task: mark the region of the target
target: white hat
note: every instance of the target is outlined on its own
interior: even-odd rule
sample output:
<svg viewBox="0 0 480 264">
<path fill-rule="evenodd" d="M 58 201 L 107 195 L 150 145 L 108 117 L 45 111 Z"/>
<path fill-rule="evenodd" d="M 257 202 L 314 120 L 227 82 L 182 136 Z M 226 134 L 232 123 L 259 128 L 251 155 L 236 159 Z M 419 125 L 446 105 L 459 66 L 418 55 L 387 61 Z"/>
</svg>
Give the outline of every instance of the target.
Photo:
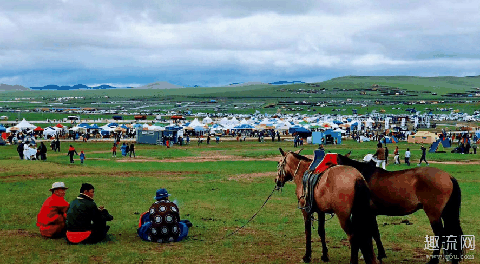
<svg viewBox="0 0 480 264">
<path fill-rule="evenodd" d="M 67 189 L 69 188 L 65 187 L 65 186 L 64 182 L 55 182 L 52 184 L 52 188 L 49 190 L 52 191 L 55 189 L 60 189 L 58 188 Z"/>
</svg>

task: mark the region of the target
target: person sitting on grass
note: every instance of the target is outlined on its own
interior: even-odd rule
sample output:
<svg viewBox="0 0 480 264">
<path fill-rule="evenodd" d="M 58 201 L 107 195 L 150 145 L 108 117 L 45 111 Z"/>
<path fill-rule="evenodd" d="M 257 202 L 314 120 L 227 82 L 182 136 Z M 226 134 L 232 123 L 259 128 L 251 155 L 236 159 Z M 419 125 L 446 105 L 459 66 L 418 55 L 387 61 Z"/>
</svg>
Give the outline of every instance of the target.
<svg viewBox="0 0 480 264">
<path fill-rule="evenodd" d="M 64 182 L 54 182 L 50 190 L 52 194 L 43 204 L 39 213 L 37 216 L 37 221 L 36 225 L 39 227 L 41 235 L 48 238 L 57 238 L 65 236 L 66 228 L 66 214 L 69 207 L 69 203 L 64 199 L 66 188 Z"/>
<path fill-rule="evenodd" d="M 176 242 L 180 241 L 188 235 L 189 227 L 193 226 L 189 220 L 180 220 L 179 210 L 174 202 L 169 201 L 168 197 L 169 195 L 166 189 L 162 188 L 162 189 L 157 190 L 155 198 L 156 202 L 152 204 L 148 212 L 143 213 L 140 217 L 139 226 L 137 232 L 141 239 L 146 241 L 162 243 L 171 242 Z"/>
<path fill-rule="evenodd" d="M 72 244 L 85 243 L 96 243 L 101 241 L 105 238 L 110 226 L 106 225 L 106 222 L 114 219 L 103 206 L 99 207 L 96 204 L 93 199 L 95 192 L 93 185 L 87 183 L 83 183 L 80 189 L 80 193 L 77 198 L 70 203 L 70 206 L 67 212 L 67 232 L 66 234 L 68 242 Z"/>
</svg>

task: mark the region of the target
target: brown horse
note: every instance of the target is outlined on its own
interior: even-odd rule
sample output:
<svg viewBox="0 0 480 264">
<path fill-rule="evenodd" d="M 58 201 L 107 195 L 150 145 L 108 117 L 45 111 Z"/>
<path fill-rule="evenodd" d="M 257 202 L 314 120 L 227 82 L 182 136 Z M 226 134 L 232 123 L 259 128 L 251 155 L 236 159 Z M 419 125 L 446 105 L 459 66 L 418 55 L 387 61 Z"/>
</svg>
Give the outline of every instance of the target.
<svg viewBox="0 0 480 264">
<path fill-rule="evenodd" d="M 302 209 L 305 224 L 306 246 L 306 252 L 303 258 L 304 262 L 310 262 L 311 258 L 311 224 L 313 211 L 319 213 L 319 234 L 322 240 L 323 252 L 322 260 L 328 261 L 327 249 L 324 243 L 325 239 L 324 220 L 324 213 L 335 213 L 338 217 L 341 226 L 347 235 L 351 246 L 351 263 L 358 263 L 358 250 L 361 249 L 366 263 L 377 263 L 373 249 L 372 236 L 372 231 L 370 227 L 374 227 L 375 217 L 370 208 L 370 194 L 367 184 L 359 171 L 353 167 L 343 166 L 336 166 L 327 169 L 320 178 L 314 190 L 314 201 L 310 213 L 307 213 L 305 209 Z M 278 166 L 278 173 L 275 181 L 278 187 L 283 187 L 286 181 L 294 180 L 296 187 L 296 194 L 300 206 L 304 207 L 306 202 L 303 190 L 303 174 L 310 164 L 311 160 L 293 152 L 285 152 L 280 148 L 282 156 Z"/>
<path fill-rule="evenodd" d="M 397 171 L 388 171 L 376 167 L 373 162 L 369 163 L 355 161 L 347 157 L 341 155 L 337 155 L 337 164 L 354 167 L 361 172 L 367 182 L 372 194 L 373 208 L 375 214 L 380 215 L 399 216 L 411 214 L 422 208 L 428 217 L 435 236 L 440 237 L 438 242 L 439 248 L 432 253 L 439 256 L 442 242 L 446 236 L 453 236 L 456 240 L 456 250 L 451 250 L 448 254 L 454 256 L 451 263 L 458 263 L 462 256 L 461 243 L 461 237 L 463 234 L 460 224 L 461 191 L 455 178 L 454 178 L 446 172 L 436 168 L 430 167 L 420 167 Z M 377 244 L 379 259 L 386 256 L 378 231 L 376 227 L 377 232 L 374 233 L 374 238 Z M 439 258 L 431 259 L 430 263 L 439 263 Z"/>
</svg>

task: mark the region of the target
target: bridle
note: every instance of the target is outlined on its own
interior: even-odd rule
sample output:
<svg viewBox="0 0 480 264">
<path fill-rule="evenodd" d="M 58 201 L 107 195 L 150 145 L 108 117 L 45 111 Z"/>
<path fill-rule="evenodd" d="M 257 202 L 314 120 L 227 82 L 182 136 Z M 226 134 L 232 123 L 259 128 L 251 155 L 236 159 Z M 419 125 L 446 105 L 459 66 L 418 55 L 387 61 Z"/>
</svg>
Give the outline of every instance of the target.
<svg viewBox="0 0 480 264">
<path fill-rule="evenodd" d="M 286 173 L 285 169 L 286 161 L 288 154 L 292 154 L 294 153 L 290 151 L 286 153 L 282 161 L 278 164 L 277 169 L 279 172 L 279 177 L 285 179 Z M 300 159 L 299 162 L 295 171 L 292 176 L 292 180 L 294 179 L 300 167 L 301 161 Z"/>
<path fill-rule="evenodd" d="M 277 169 L 279 172 L 279 177 L 282 177 L 284 180 L 285 178 L 286 173 L 285 169 L 286 161 L 288 154 L 293 154 L 293 152 L 292 151 L 288 151 L 285 155 L 282 161 L 278 164 Z M 303 187 L 302 189 L 302 193 L 303 193 L 298 200 L 298 209 L 304 209 L 306 208 L 300 205 L 300 201 L 302 198 L 305 199 L 305 194 L 303 191 Z M 293 175 L 292 176 L 292 180 L 293 180 L 299 169 L 302 160 L 299 160 L 299 162 L 295 171 Z M 324 221 L 328 221 L 332 219 L 334 215 L 334 213 L 330 213 L 331 217 Z M 313 221 L 316 221 L 312 213 L 310 216 L 312 219 L 312 227 L 313 225 Z M 281 187 L 276 186 L 274 190 L 279 190 Z"/>
</svg>

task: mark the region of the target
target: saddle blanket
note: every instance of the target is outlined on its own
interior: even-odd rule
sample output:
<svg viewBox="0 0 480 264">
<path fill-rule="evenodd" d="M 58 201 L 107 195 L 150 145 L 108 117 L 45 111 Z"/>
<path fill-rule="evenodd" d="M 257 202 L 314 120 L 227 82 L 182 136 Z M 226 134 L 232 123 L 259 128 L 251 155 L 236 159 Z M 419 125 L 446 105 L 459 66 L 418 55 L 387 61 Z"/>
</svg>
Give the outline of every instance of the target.
<svg viewBox="0 0 480 264">
<path fill-rule="evenodd" d="M 314 160 L 311 164 L 309 169 L 304 173 L 303 178 L 303 189 L 304 193 L 305 205 L 299 209 L 305 209 L 307 213 L 310 213 L 312 209 L 313 199 L 313 193 L 315 187 L 322 175 L 325 170 L 333 166 L 338 165 L 337 160 L 337 153 L 329 153 L 325 154 L 324 151 L 315 151 L 315 155 Z"/>
<path fill-rule="evenodd" d="M 331 166 L 338 165 L 337 160 L 337 154 L 335 153 L 327 153 L 316 167 L 315 166 L 314 173 L 318 174 L 322 173 Z"/>
</svg>

